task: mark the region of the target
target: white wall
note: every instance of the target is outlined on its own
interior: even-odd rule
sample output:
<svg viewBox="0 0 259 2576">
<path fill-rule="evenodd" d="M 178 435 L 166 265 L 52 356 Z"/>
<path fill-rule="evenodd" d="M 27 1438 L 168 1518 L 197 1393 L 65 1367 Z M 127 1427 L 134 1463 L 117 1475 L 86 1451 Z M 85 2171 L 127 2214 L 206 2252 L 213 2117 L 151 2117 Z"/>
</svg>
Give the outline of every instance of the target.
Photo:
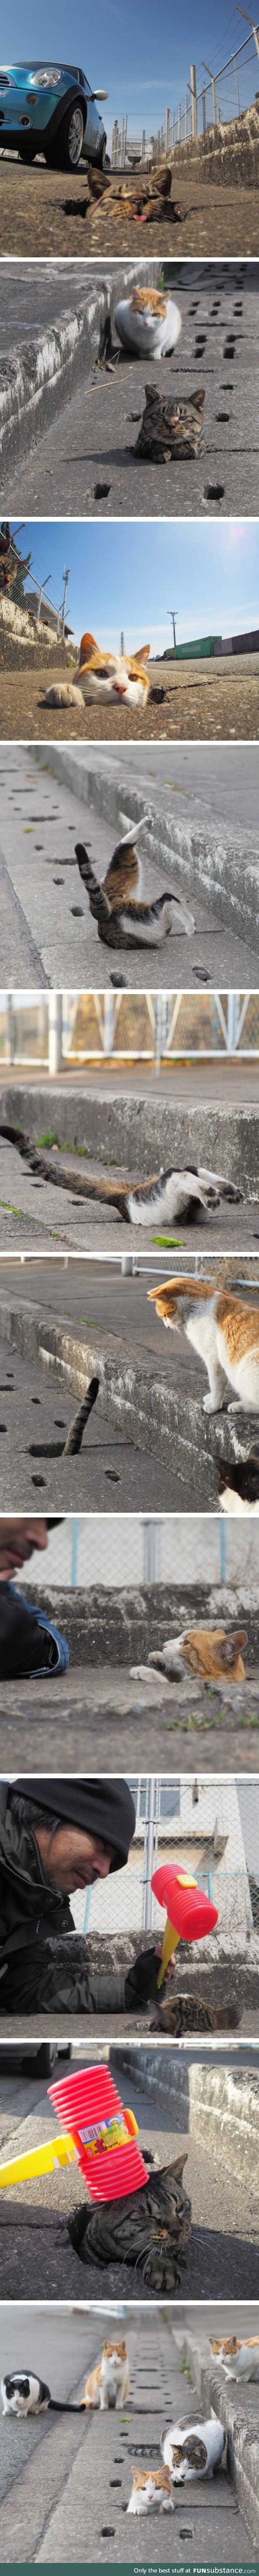
<svg viewBox="0 0 259 2576">
<path fill-rule="evenodd" d="M 24 1571 L 23 1584 L 32 1583 L 43 1593 L 52 1584 L 63 1587 L 76 1582 L 83 1587 L 103 1581 L 106 1586 L 142 1584 L 149 1579 L 156 1581 L 238 1581 L 244 1578 L 253 1592 L 259 1588 L 259 1522 L 242 1521 L 238 1523 L 201 1515 L 165 1516 L 148 1523 L 138 1515 L 66 1517 L 61 1526 L 50 1534 L 46 1555 L 39 1556 L 35 1553 Z"/>
</svg>

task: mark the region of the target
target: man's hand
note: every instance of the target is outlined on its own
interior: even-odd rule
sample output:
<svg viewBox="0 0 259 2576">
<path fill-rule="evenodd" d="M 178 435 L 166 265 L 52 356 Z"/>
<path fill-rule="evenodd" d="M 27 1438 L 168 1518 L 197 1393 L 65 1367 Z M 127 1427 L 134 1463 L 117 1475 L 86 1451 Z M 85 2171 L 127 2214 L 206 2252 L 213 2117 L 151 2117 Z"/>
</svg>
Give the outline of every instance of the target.
<svg viewBox="0 0 259 2576">
<path fill-rule="evenodd" d="M 157 1993 L 157 1980 L 158 1966 L 162 1953 L 161 1945 L 157 1944 L 154 1948 L 140 1954 L 130 1968 L 126 1976 L 124 1994 L 125 2008 L 129 2009 L 132 2005 L 135 1998 L 143 2008 L 147 2002 L 154 1999 Z M 166 1979 L 170 1978 L 174 1970 L 174 1959 L 166 1971 Z"/>
<path fill-rule="evenodd" d="M 163 1983 L 164 1983 L 171 1979 L 175 1971 L 176 1961 L 173 1953 L 171 1959 L 166 1968 Z M 160 1961 L 162 1957 L 162 1945 L 156 1945 L 156 1952 L 155 1954 Z"/>
</svg>

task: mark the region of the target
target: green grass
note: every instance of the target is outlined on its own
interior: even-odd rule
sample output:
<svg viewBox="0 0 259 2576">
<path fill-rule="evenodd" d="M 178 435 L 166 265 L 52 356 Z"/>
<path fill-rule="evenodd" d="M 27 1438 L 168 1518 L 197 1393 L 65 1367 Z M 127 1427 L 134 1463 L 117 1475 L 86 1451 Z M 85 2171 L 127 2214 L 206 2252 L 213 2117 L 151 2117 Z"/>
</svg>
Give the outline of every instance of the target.
<svg viewBox="0 0 259 2576">
<path fill-rule="evenodd" d="M 50 1148 L 54 1145 L 58 1145 L 59 1142 L 56 1131 L 50 1131 L 43 1135 L 38 1140 L 38 1148 L 42 1149 L 46 1147 Z"/>
</svg>

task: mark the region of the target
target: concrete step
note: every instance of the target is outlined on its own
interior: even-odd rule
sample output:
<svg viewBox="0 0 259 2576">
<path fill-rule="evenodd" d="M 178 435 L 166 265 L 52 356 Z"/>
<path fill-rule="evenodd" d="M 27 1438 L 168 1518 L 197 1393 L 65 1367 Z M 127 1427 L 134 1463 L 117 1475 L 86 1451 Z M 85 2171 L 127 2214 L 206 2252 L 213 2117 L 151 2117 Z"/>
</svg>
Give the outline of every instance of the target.
<svg viewBox="0 0 259 2576">
<path fill-rule="evenodd" d="M 179 2354 L 183 2354 L 190 2367 L 200 2406 L 211 2407 L 220 2417 L 226 2428 L 229 2462 L 235 2496 L 246 2518 L 251 2535 L 254 2554 L 258 2557 L 259 2529 L 259 2388 L 254 2384 L 226 2383 L 222 2368 L 208 2352 L 208 2342 L 202 2323 L 195 2320 L 195 2327 L 177 2325 L 174 2330 L 174 2341 Z M 220 2333 L 220 2310 L 216 2326 L 212 2325 L 212 2333 Z M 253 2330 L 253 2313 L 251 2309 L 248 2332 Z M 236 2331 L 242 2334 L 242 2323 L 239 2319 Z M 228 2332 L 225 2324 L 222 2331 Z"/>
<path fill-rule="evenodd" d="M 197 1772 L 219 1774 L 253 1774 L 259 1766 L 259 1685 L 243 1685 L 241 1708 L 234 1692 L 232 1707 L 226 1697 L 201 1695 L 191 1683 L 189 1692 L 183 1684 L 180 1698 L 176 1691 L 152 1698 L 151 1689 L 130 1680 L 126 1672 L 92 1666 L 81 1664 L 61 1676 L 0 1683 L 0 1728 L 3 1764 L 8 1759 L 9 1769 L 18 1772 L 21 1761 L 30 1774 L 42 1772 L 42 1760 L 52 1775 L 62 1768 L 64 1752 L 66 1772 L 84 1768 L 86 1753 L 89 1771 L 96 1768 L 96 1729 L 97 1725 L 100 1768 L 105 1772 L 153 1769 L 168 1775 L 168 1767 L 173 1761 L 174 1771 L 194 1776 Z"/>
</svg>

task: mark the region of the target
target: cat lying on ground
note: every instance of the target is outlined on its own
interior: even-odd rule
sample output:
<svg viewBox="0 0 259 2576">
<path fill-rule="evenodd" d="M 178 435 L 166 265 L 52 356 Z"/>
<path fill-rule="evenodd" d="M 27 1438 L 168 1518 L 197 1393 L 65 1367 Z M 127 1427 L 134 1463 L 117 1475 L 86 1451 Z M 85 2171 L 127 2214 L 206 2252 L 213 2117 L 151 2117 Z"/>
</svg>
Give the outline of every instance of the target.
<svg viewBox="0 0 259 2576">
<path fill-rule="evenodd" d="M 244 1409 L 259 1411 L 259 1308 L 244 1304 L 238 1296 L 213 1287 L 211 1282 L 196 1281 L 185 1275 L 165 1282 L 148 1292 L 150 1302 L 155 1302 L 157 1314 L 169 1329 L 184 1329 L 187 1339 L 203 1361 L 209 1375 L 209 1392 L 203 1396 L 203 1409 L 206 1414 L 216 1413 L 227 1403 L 229 1411 Z M 231 1387 L 235 1392 L 229 1401 Z"/>
<path fill-rule="evenodd" d="M 51 2397 L 48 2385 L 30 2371 L 19 2369 L 15 2372 L 7 2373 L 1 2381 L 1 2395 L 3 2403 L 3 2414 L 23 2418 L 32 2413 L 37 2415 L 43 2411 L 67 2412 L 74 2415 L 80 2412 L 82 2407 L 71 2405 L 65 2401 L 56 2401 Z"/>
<path fill-rule="evenodd" d="M 152 903 L 141 900 L 142 869 L 135 843 L 140 832 L 149 821 L 149 816 L 144 816 L 141 824 L 131 828 L 116 847 L 101 887 L 97 883 L 88 853 L 84 845 L 76 844 L 75 850 L 81 878 L 88 893 L 90 910 L 97 923 L 98 935 L 101 941 L 110 947 L 159 946 L 167 933 L 184 930 L 189 937 L 195 933 L 195 923 L 184 896 L 168 891 L 156 897 Z"/>
<path fill-rule="evenodd" d="M 138 2268 L 138 2279 L 155 2298 L 165 2291 L 171 2296 L 181 2285 L 182 2271 L 185 2266 L 185 2249 L 191 2234 L 191 2204 L 184 2189 L 182 2178 L 187 2157 L 183 2151 L 177 2159 L 161 2170 L 151 2173 L 142 2188 L 113 2202 L 96 2204 L 90 2212 L 85 2200 L 77 2206 L 66 2222 L 70 2240 L 86 2268 L 93 2260 L 102 2267 L 119 2261 Z"/>
<path fill-rule="evenodd" d="M 149 682 L 146 666 L 150 651 L 149 644 L 137 649 L 136 653 L 131 655 L 102 652 L 91 635 L 86 633 L 81 637 L 79 665 L 70 681 L 56 681 L 44 694 L 44 704 L 58 707 L 83 705 L 94 702 L 97 706 L 103 702 L 145 709 L 147 701 Z"/>
<path fill-rule="evenodd" d="M 123 348 L 141 357 L 155 357 L 159 362 L 163 356 L 172 353 L 180 334 L 182 325 L 180 312 L 170 293 L 157 291 L 150 286 L 141 288 L 136 285 L 130 295 L 119 301 L 115 309 L 114 321 L 118 337 Z"/>
<path fill-rule="evenodd" d="M 93 2408 L 100 2407 L 100 2411 L 107 2411 L 111 2405 L 117 2409 L 122 2406 L 129 2393 L 130 2384 L 128 2358 L 125 2339 L 120 2342 L 111 2343 L 104 2339 L 101 2361 L 86 2378 L 84 2406 Z"/>
<path fill-rule="evenodd" d="M 172 1222 L 183 1216 L 189 1219 L 201 1209 L 209 1213 L 210 1207 L 219 1207 L 221 1195 L 236 1199 L 240 1194 L 231 1185 L 221 1181 L 220 1176 L 193 1169 L 161 1168 L 160 1173 L 142 1181 L 117 1182 L 103 1176 L 101 1171 L 94 1176 L 87 1173 L 73 1174 L 60 1160 L 36 1146 L 26 1133 L 4 1122 L 0 1122 L 0 1139 L 14 1146 L 27 1166 L 53 1185 L 70 1192 L 71 1196 L 100 1201 L 109 1207 L 115 1208 L 123 1221 L 147 1226 L 155 1222 Z"/>
<path fill-rule="evenodd" d="M 226 2380 L 239 2380 L 250 2381 L 259 2377 L 259 2336 L 239 2338 L 234 2333 L 233 2336 L 213 2339 L 210 2335 L 210 2347 L 212 2357 L 222 2364 Z"/>
<path fill-rule="evenodd" d="M 171 194 L 172 182 L 172 169 L 164 164 L 156 164 L 149 173 L 143 168 L 133 174 L 104 173 L 92 165 L 88 168 L 87 179 L 88 193 L 84 200 L 85 215 L 91 206 L 99 206 L 102 199 L 106 197 L 105 213 L 120 221 L 124 217 L 144 223 L 167 218 L 171 221 L 185 221 L 185 214 Z"/>
<path fill-rule="evenodd" d="M 135 2516 L 146 2515 L 157 2507 L 167 2511 L 174 2510 L 172 2499 L 170 2473 L 167 2468 L 149 2469 L 139 2469 L 133 2467 L 132 2472 L 133 2487 L 132 2492 L 127 2509 L 127 2513 Z"/>
<path fill-rule="evenodd" d="M 169 1679 L 182 1679 L 182 1670 L 186 1668 L 202 1679 L 210 1681 L 222 1678 L 226 1675 L 235 1682 L 245 1679 L 245 1669 L 242 1657 L 241 1649 L 247 1645 L 247 1632 L 240 1628 L 227 1630 L 222 1626 L 214 1629 L 194 1627 L 185 1630 L 177 1637 L 166 1642 L 161 1652 L 151 1652 L 148 1658 L 148 1666 L 166 1673 Z"/>
<path fill-rule="evenodd" d="M 163 2432 L 161 2438 L 161 2452 L 165 2465 L 169 2468 L 172 2485 L 185 2484 L 203 2477 L 211 2480 L 216 2470 L 222 2463 L 226 2440 L 225 2431 L 219 2420 L 214 2416 L 207 2420 L 195 2410 L 193 2420 L 186 2415 Z"/>
<path fill-rule="evenodd" d="M 259 1454 L 252 1451 L 245 1462 L 227 1464 L 218 1468 L 219 1496 L 219 1507 L 221 1512 L 240 1517 L 247 1515 L 259 1516 Z"/>
<path fill-rule="evenodd" d="M 233 2003 L 216 2009 L 192 1993 L 186 1995 L 167 1993 L 157 1996 L 157 2005 L 154 2019 L 149 2024 L 149 2028 L 152 2032 L 158 2029 L 168 2035 L 178 2039 L 193 2033 L 231 2031 L 239 2025 L 243 2017 L 243 2006 Z"/>
<path fill-rule="evenodd" d="M 173 460 L 196 458 L 203 450 L 203 407 L 205 399 L 205 390 L 198 390 L 192 396 L 170 397 L 166 399 L 158 394 L 156 386 L 150 383 L 145 386 L 146 403 L 141 425 L 134 450 L 134 455 L 156 463 Z"/>
</svg>

